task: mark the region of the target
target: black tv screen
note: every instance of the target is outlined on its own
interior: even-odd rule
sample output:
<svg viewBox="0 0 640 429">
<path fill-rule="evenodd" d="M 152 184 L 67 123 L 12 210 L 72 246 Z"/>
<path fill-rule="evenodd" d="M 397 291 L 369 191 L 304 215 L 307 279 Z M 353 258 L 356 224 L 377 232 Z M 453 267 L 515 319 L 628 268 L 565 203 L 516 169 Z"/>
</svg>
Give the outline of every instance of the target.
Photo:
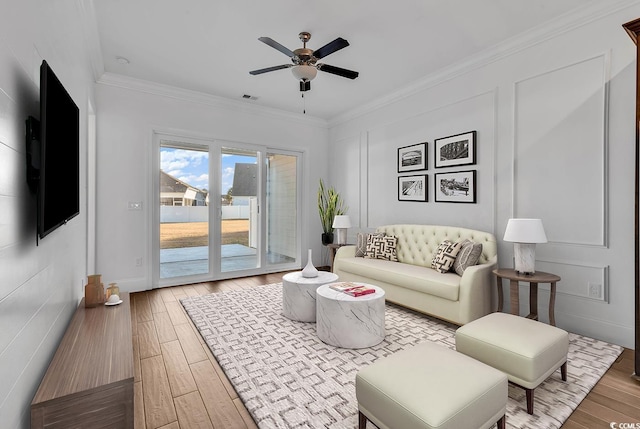
<svg viewBox="0 0 640 429">
<path fill-rule="evenodd" d="M 47 63 L 43 60 L 40 71 L 40 167 L 38 189 L 38 233 L 41 239 L 80 213 L 79 192 L 79 110 L 71 97 Z"/>
</svg>

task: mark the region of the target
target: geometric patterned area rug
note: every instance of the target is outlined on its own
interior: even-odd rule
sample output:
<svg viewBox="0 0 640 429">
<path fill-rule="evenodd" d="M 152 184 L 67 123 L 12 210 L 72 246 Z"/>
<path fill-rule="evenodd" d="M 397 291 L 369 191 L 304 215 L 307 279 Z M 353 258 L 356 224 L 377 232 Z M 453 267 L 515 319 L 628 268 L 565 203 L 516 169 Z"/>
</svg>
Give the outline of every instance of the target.
<svg viewBox="0 0 640 429">
<path fill-rule="evenodd" d="M 357 428 L 357 401 L 355 395 L 355 376 L 358 370 L 380 358 L 425 341 L 430 341 L 455 350 L 455 326 L 392 304 L 386 304 L 386 339 L 374 347 L 356 350 L 339 348 L 325 344 L 317 337 L 315 324 L 292 321 L 282 315 L 282 284 L 274 284 L 247 289 L 217 293 L 181 299 L 182 304 L 208 345 L 260 429 L 289 428 Z M 507 412 L 507 428 L 559 428 L 615 360 L 622 351 L 622 347 L 570 333 L 567 382 L 563 383 L 558 370 L 535 390 L 534 415 L 527 414 L 524 389 L 510 385 Z M 369 422 L 367 429 L 376 427 Z"/>
</svg>

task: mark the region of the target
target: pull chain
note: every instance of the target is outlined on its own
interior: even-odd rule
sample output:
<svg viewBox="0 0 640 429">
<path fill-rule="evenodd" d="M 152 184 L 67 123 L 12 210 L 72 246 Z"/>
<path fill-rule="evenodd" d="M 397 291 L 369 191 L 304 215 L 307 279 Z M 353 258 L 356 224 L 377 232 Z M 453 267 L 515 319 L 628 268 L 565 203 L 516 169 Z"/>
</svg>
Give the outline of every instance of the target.
<svg viewBox="0 0 640 429">
<path fill-rule="evenodd" d="M 304 95 L 304 91 L 303 93 L 302 91 L 301 96 L 303 100 L 303 114 L 306 114 L 306 101 Z"/>
</svg>

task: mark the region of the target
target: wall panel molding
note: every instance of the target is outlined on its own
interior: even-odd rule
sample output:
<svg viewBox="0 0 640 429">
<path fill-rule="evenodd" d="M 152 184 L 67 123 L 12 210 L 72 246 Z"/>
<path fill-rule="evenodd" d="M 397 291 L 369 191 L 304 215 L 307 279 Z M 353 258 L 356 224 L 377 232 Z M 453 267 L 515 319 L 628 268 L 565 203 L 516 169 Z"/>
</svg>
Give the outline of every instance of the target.
<svg viewBox="0 0 640 429">
<path fill-rule="evenodd" d="M 513 104 L 512 175 L 513 179 L 512 198 L 512 217 L 538 217 L 543 219 L 550 243 L 602 248 L 608 248 L 608 196 L 609 180 L 608 157 L 608 88 L 611 54 L 608 52 L 539 73 L 515 82 L 513 86 L 514 99 Z M 564 217 L 564 213 L 572 213 L 578 210 L 582 222 L 578 223 Z M 572 175 L 566 174 L 568 164 L 582 165 L 582 169 L 571 168 Z M 584 150 L 574 150 L 582 145 Z"/>
<path fill-rule="evenodd" d="M 537 259 L 535 267 L 541 271 L 553 273 L 561 277 L 561 281 L 557 283 L 557 294 L 562 294 L 580 298 L 592 300 L 608 304 L 609 300 L 609 266 L 558 260 L 553 261 L 549 260 Z M 548 285 L 540 285 L 542 289 L 548 290 Z M 595 294 L 592 289 L 598 289 L 599 293 Z"/>
<path fill-rule="evenodd" d="M 340 187 L 336 189 L 342 197 L 347 207 L 347 213 L 350 217 L 353 229 L 348 232 L 352 233 L 363 225 L 362 218 L 362 171 L 365 163 L 362 157 L 362 133 L 355 133 L 349 136 L 343 137 L 331 143 L 332 148 L 339 154 L 338 159 L 329 166 L 329 173 L 328 182 L 331 186 L 337 183 L 344 183 Z"/>
<path fill-rule="evenodd" d="M 369 221 L 368 190 L 368 176 L 369 154 L 369 134 L 367 130 L 360 133 L 360 180 L 359 184 L 360 198 L 359 202 L 360 212 L 360 227 L 370 228 Z"/>
</svg>

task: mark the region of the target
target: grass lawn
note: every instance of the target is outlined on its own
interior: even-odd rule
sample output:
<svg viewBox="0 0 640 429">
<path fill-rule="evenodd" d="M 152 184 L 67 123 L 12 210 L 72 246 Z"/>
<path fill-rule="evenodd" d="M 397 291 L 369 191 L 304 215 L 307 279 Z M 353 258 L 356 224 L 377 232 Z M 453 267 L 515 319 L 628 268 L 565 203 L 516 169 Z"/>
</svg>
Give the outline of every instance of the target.
<svg viewBox="0 0 640 429">
<path fill-rule="evenodd" d="M 208 245 L 208 222 L 192 222 L 188 223 L 161 223 L 160 228 L 160 239 L 161 249 L 192 247 Z M 248 246 L 249 219 L 229 219 L 221 221 L 222 244 L 240 244 Z"/>
</svg>

